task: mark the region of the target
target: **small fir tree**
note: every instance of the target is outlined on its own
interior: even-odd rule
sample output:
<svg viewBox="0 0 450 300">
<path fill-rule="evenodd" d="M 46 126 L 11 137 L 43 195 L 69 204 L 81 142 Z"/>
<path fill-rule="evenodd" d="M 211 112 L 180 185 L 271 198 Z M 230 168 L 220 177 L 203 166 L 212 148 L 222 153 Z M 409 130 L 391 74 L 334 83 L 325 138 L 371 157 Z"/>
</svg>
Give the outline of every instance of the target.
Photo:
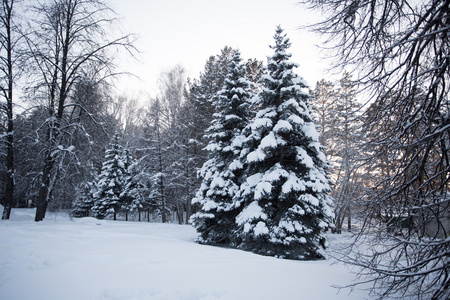
<svg viewBox="0 0 450 300">
<path fill-rule="evenodd" d="M 210 158 L 204 164 L 199 173 L 203 183 L 192 201 L 201 205 L 201 209 L 191 219 L 193 224 L 201 235 L 199 242 L 210 244 L 229 244 L 230 232 L 234 223 L 235 210 L 231 209 L 232 200 L 241 183 L 242 164 L 239 159 L 241 148 L 240 138 L 242 129 L 247 125 L 252 114 L 249 108 L 252 95 L 253 84 L 246 78 L 246 66 L 242 62 L 239 50 L 235 50 L 228 69 L 228 74 L 225 79 L 223 87 L 213 103 L 215 110 L 211 124 L 207 131 L 207 136 L 210 140 L 207 149 L 210 153 Z"/>
<path fill-rule="evenodd" d="M 124 187 L 120 197 L 122 200 L 122 210 L 126 212 L 127 218 L 128 221 L 128 214 L 132 214 L 136 212 L 136 211 L 140 213 L 140 211 L 148 206 L 148 202 L 146 196 L 150 192 L 146 182 L 149 175 L 145 173 L 140 171 L 137 163 L 129 159 L 130 164 L 127 170 L 126 176 L 124 179 Z M 126 149 L 124 156 L 129 155 L 129 153 Z"/>
<path fill-rule="evenodd" d="M 259 110 L 256 116 L 244 130 L 245 138 L 241 155 L 244 163 L 244 181 L 234 200 L 234 207 L 239 208 L 240 212 L 236 218 L 236 226 L 231 236 L 233 246 L 261 254 L 293 259 L 302 259 L 306 260 L 323 258 L 319 247 L 325 247 L 326 240 L 322 233 L 330 227 L 332 218 L 331 199 L 327 194 L 330 190 L 325 172 L 326 158 L 322 152 L 314 122 L 309 110 L 307 87 L 305 81 L 294 73 L 295 64 L 289 61 L 290 55 L 286 51 L 290 46 L 290 42 L 279 26 L 275 33 L 274 55 L 268 58 L 268 74 L 263 76 L 264 86 L 258 97 Z"/>
<path fill-rule="evenodd" d="M 119 135 L 115 133 L 115 135 L 106 151 L 105 157 L 99 177 L 99 181 L 97 183 L 97 190 L 94 195 L 95 203 L 93 210 L 95 217 L 101 219 L 112 213 L 115 221 L 118 213 L 122 206 L 122 199 L 120 196 L 123 191 L 126 173 L 126 168 L 123 155 L 123 148 L 119 142 Z"/>
<path fill-rule="evenodd" d="M 92 209 L 94 205 L 94 196 L 93 198 L 94 188 L 92 182 L 87 182 L 82 185 L 78 190 L 78 196 L 74 204 L 73 203 L 73 208 L 70 214 L 73 217 L 80 218 L 85 217 L 89 217 Z"/>
</svg>

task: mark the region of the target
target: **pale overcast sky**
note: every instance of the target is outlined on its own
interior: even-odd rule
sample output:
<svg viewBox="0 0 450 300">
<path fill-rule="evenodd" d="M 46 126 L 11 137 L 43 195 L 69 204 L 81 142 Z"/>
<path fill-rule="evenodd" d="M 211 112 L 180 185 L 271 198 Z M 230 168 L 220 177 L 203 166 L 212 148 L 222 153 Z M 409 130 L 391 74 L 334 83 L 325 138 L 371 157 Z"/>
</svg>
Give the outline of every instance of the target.
<svg viewBox="0 0 450 300">
<path fill-rule="evenodd" d="M 273 44 L 273 36 L 277 25 L 281 25 L 293 43 L 290 51 L 293 55 L 292 60 L 300 65 L 296 72 L 305 78 L 312 88 L 316 81 L 325 76 L 323 69 L 327 66 L 320 61 L 318 51 L 315 45 L 320 41 L 309 32 L 298 30 L 298 27 L 314 20 L 314 14 L 296 5 L 296 0 L 130 0 L 109 0 L 111 6 L 122 20 L 123 30 L 139 34 L 139 39 L 136 45 L 141 52 L 141 63 L 128 60 L 120 66 L 139 76 L 143 82 L 129 78 L 120 80 L 119 87 L 124 93 L 133 94 L 142 89 L 154 95 L 158 75 L 178 64 L 185 67 L 190 78 L 198 78 L 209 56 L 219 54 L 224 45 L 240 49 L 243 59 L 256 58 L 266 63 L 266 57 L 273 53 L 269 46 Z"/>
</svg>

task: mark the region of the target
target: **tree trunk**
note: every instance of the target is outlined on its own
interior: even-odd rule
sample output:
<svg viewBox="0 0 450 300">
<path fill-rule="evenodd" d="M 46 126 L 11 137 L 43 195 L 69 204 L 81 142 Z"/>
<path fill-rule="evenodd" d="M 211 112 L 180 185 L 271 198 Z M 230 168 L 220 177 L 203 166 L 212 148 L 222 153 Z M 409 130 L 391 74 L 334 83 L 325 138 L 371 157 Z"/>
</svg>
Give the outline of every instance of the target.
<svg viewBox="0 0 450 300">
<path fill-rule="evenodd" d="M 52 158 L 50 153 L 47 153 L 44 166 L 42 182 L 39 191 L 35 220 L 36 222 L 41 221 L 45 218 L 45 216 L 48 204 L 51 186 L 51 172 L 53 168 L 54 163 L 54 159 Z"/>
<path fill-rule="evenodd" d="M 7 168 L 7 178 L 5 194 L 5 198 L 4 209 L 2 219 L 9 219 L 12 207 L 13 202 L 14 184 L 14 169 L 13 146 L 13 130 L 12 111 L 11 114 L 11 119 L 8 120 L 7 152 L 6 164 Z"/>
<path fill-rule="evenodd" d="M 166 214 L 166 210 L 164 197 L 163 196 L 162 205 L 162 210 L 161 215 L 162 213 L 162 223 L 166 223 L 167 221 Z"/>
<path fill-rule="evenodd" d="M 335 220 L 335 225 L 334 232 L 332 233 L 341 234 L 342 232 L 342 227 L 344 222 L 345 214 L 345 209 L 341 208 L 339 208 L 336 215 Z"/>
<path fill-rule="evenodd" d="M 46 202 L 38 204 L 36 212 L 35 221 L 42 221 L 45 217 L 48 204 L 49 203 Z M 41 191 L 40 189 L 39 195 L 41 195 Z"/>
<path fill-rule="evenodd" d="M 12 31 L 11 24 L 12 18 L 13 2 L 10 3 L 3 0 L 3 7 L 5 15 L 2 24 L 5 28 L 6 32 L 4 44 L 7 53 L 6 62 L 6 74 L 8 86 L 8 90 L 6 91 L 2 88 L 3 92 L 5 93 L 7 118 L 7 135 L 6 139 L 7 147 L 6 168 L 7 172 L 7 177 L 4 208 L 2 219 L 9 219 L 13 202 L 14 184 L 14 154 L 13 125 L 13 60 L 12 56 L 13 50 Z"/>
<path fill-rule="evenodd" d="M 349 206 L 347 210 L 348 226 L 348 232 L 351 232 L 352 230 L 352 224 L 351 226 L 352 220 L 352 216 L 350 207 Z"/>
<path fill-rule="evenodd" d="M 182 205 L 179 204 L 181 203 L 177 203 L 176 208 L 176 210 L 178 221 L 179 224 L 182 225 L 184 221 L 182 220 L 184 220 L 183 215 L 183 209 Z"/>
<path fill-rule="evenodd" d="M 55 117 L 57 121 L 51 124 L 50 125 L 48 136 L 50 144 L 46 156 L 43 175 L 43 181 L 39 190 L 39 195 L 36 213 L 35 221 L 41 221 L 44 219 L 53 183 L 51 182 L 51 178 L 55 161 L 55 159 L 52 154 L 52 148 L 58 145 L 57 141 L 58 131 L 61 125 L 61 121 L 63 117 L 64 109 L 64 104 L 67 97 L 67 70 L 68 64 L 67 60 L 70 43 L 69 36 L 68 36 L 70 28 L 67 26 L 65 39 L 62 46 L 63 53 L 62 54 L 62 63 L 59 69 L 60 56 L 56 55 L 55 60 L 55 69 L 52 78 L 52 82 L 50 90 L 50 117 Z M 61 71 L 61 85 L 59 86 L 58 109 L 55 116 L 54 111 L 54 102 L 56 98 L 55 93 L 58 91 L 57 82 L 59 71 Z M 66 19 L 71 17 L 70 11 L 67 11 Z"/>
<path fill-rule="evenodd" d="M 187 200 L 186 203 L 186 224 L 190 223 L 189 222 L 190 217 L 192 213 L 191 212 L 191 200 Z"/>
</svg>

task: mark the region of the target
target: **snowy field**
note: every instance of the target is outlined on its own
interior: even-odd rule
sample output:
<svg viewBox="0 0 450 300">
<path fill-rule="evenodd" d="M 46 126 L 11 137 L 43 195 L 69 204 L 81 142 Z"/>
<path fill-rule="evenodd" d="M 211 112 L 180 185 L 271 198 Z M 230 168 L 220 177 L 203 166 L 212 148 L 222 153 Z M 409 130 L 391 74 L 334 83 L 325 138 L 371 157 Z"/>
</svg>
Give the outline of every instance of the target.
<svg viewBox="0 0 450 300">
<path fill-rule="evenodd" d="M 34 223 L 34 209 L 13 209 L 10 221 L 0 221 L 0 300 L 90 300 L 129 300 L 158 299 L 162 300 L 253 299 L 306 299 L 371 299 L 366 291 L 357 290 L 349 294 L 347 289 L 339 292 L 331 285 L 345 285 L 355 278 L 344 266 L 333 264 L 332 260 L 308 262 L 285 260 L 261 256 L 237 250 L 195 244 L 197 234 L 192 227 L 173 224 L 164 224 L 98 220 L 89 218 L 71 220 L 63 215 L 49 214 L 44 222 Z"/>
</svg>

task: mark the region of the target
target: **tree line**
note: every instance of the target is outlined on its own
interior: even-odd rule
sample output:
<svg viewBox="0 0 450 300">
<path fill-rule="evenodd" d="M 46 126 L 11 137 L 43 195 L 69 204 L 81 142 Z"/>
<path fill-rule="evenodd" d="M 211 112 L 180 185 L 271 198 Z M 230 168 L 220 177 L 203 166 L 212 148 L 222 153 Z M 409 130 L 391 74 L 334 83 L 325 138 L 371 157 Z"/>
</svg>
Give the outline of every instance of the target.
<svg viewBox="0 0 450 300">
<path fill-rule="evenodd" d="M 204 135 L 214 115 L 213 100 L 217 98 L 227 75 L 234 50 L 229 47 L 224 47 L 219 54 L 211 56 L 206 62 L 204 70 L 197 79 L 192 80 L 186 77 L 186 73 L 183 67 L 178 65 L 160 75 L 158 82 L 159 87 L 157 97 L 137 100 L 122 97 L 122 111 L 119 115 L 120 125 L 116 129 L 117 133 L 106 152 L 118 147 L 123 148 L 131 154 L 131 164 L 123 162 L 124 156 L 120 154 L 120 163 L 135 169 L 130 179 L 135 184 L 127 186 L 126 179 L 115 183 L 118 203 L 110 204 L 111 213 L 121 213 L 127 218 L 128 214 L 141 220 L 141 212 L 148 220 L 152 217 L 164 222 L 171 221 L 186 223 L 197 208 L 192 207 L 191 201 L 200 185 L 200 180 L 197 176 L 198 171 L 207 159 L 208 153 L 205 149 L 209 139 Z M 92 176 L 92 180 L 84 184 L 83 201 L 76 201 L 74 213 L 80 216 L 88 216 L 105 217 L 97 213 L 95 204 L 98 182 L 109 172 L 116 172 L 116 169 L 108 171 L 101 167 L 97 170 L 100 177 Z M 263 72 L 262 63 L 254 59 L 250 59 L 245 62 L 246 75 L 256 83 Z M 103 163 L 111 160 L 104 156 Z M 129 201 L 125 200 L 125 194 L 134 196 L 128 196 Z M 86 193 L 91 197 L 85 198 Z M 128 171 L 122 169 L 121 173 Z"/>
</svg>

